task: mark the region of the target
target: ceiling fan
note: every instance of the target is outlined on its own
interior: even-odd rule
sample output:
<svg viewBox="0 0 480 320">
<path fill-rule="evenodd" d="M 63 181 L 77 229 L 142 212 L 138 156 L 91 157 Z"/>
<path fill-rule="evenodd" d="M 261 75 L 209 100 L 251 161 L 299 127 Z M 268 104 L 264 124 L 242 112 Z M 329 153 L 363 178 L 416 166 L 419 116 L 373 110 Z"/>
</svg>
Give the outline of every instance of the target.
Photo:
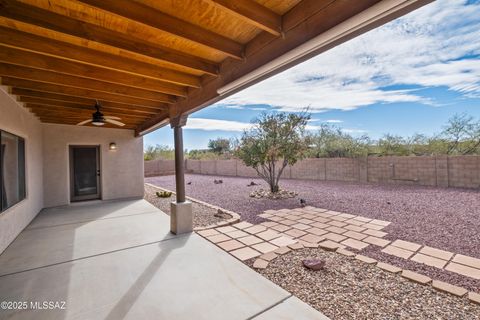
<svg viewBox="0 0 480 320">
<path fill-rule="evenodd" d="M 100 107 L 101 107 L 100 103 L 96 100 L 95 109 L 96 107 L 96 112 L 92 113 L 92 118 L 78 123 L 76 124 L 80 126 L 84 125 L 90 122 L 94 125 L 97 126 L 102 126 L 106 123 L 110 123 L 119 126 L 125 126 L 125 124 L 116 120 L 121 120 L 121 118 L 112 116 L 104 116 L 100 111 Z"/>
</svg>

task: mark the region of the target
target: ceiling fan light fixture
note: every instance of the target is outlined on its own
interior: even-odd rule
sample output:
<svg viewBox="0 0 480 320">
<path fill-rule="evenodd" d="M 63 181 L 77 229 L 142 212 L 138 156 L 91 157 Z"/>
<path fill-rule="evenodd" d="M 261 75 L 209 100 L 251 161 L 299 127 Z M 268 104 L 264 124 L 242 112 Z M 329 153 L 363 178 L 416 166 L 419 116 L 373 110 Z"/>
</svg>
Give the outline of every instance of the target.
<svg viewBox="0 0 480 320">
<path fill-rule="evenodd" d="M 94 120 L 96 121 L 92 121 L 92 124 L 96 126 L 103 126 L 105 123 L 104 122 L 99 120 Z"/>
</svg>

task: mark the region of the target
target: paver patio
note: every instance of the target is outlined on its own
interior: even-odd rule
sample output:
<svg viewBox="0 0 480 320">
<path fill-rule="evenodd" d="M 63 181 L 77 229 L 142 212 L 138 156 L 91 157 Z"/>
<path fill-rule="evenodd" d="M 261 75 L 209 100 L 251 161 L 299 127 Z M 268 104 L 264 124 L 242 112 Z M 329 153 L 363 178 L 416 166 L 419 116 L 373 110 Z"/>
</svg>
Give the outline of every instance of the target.
<svg viewBox="0 0 480 320">
<path fill-rule="evenodd" d="M 37 217 L 0 256 L 0 301 L 66 301 L 66 310 L 1 310 L 0 319 L 193 319 L 272 319 L 278 319 L 276 315 L 286 312 L 305 315 L 304 319 L 328 319 L 318 312 L 195 233 L 175 236 L 169 232 L 169 217 L 144 200 L 105 202 L 43 210 Z M 215 241 L 240 259 L 260 256 L 260 252 L 254 250 L 222 233 L 239 229 L 235 227 L 224 227 L 221 231 L 208 229 L 198 233 L 210 241 Z M 234 250 L 240 244 L 242 248 Z"/>
</svg>

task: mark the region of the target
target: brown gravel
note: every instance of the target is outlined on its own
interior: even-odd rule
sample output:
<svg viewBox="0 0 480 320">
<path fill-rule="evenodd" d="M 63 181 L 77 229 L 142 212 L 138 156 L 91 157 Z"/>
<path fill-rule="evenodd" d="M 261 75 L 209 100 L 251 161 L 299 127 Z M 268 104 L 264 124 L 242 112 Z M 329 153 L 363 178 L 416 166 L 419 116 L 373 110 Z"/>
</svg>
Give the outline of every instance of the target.
<svg viewBox="0 0 480 320">
<path fill-rule="evenodd" d="M 219 218 L 213 215 L 218 211 L 216 210 L 197 203 L 192 202 L 192 207 L 194 214 L 194 219 L 193 223 L 194 227 L 203 227 L 208 226 L 227 219 L 232 217 Z M 150 186 L 145 185 L 145 190 L 144 199 L 146 200 L 165 213 L 170 215 L 170 203 L 176 200 L 176 197 L 174 193 L 170 198 L 163 198 L 157 197 L 155 193 L 159 190 Z"/>
<path fill-rule="evenodd" d="M 357 320 L 416 319 L 475 320 L 480 319 L 480 306 L 471 303 L 465 298 L 461 298 L 434 290 L 431 286 L 424 286 L 414 283 L 399 276 L 385 272 L 377 268 L 333 252 L 327 252 L 320 249 L 307 249 L 297 250 L 277 258 L 271 262 L 266 269 L 256 271 L 274 282 L 334 320 L 339 319 L 344 320 L 353 319 Z M 314 271 L 308 270 L 302 266 L 302 259 L 326 259 L 326 268 L 322 271 Z M 255 259 L 247 261 L 248 265 L 252 266 Z"/>
</svg>

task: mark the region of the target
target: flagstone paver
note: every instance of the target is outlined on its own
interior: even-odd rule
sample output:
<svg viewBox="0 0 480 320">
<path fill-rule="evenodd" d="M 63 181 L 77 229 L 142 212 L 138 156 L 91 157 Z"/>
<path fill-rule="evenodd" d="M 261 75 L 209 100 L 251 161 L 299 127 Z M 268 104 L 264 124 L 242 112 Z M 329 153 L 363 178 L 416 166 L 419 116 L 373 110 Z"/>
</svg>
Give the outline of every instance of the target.
<svg viewBox="0 0 480 320">
<path fill-rule="evenodd" d="M 445 270 L 451 271 L 457 273 L 476 279 L 480 279 L 480 269 L 478 269 L 467 266 L 452 262 L 450 262 L 445 268 Z"/>
<path fill-rule="evenodd" d="M 255 236 L 251 235 L 246 237 L 240 238 L 238 240 L 246 245 L 250 246 L 255 244 L 263 242 L 263 240 Z"/>
<path fill-rule="evenodd" d="M 402 240 L 395 240 L 391 245 L 396 247 L 411 251 L 417 251 L 419 248 L 420 250 L 421 245 L 415 243 Z"/>
<path fill-rule="evenodd" d="M 384 247 L 391 243 L 389 242 L 391 241 L 371 236 L 368 236 L 361 241 L 363 241 L 376 246 Z"/>
<path fill-rule="evenodd" d="M 280 247 L 285 246 L 289 246 L 287 245 L 293 244 L 297 242 L 298 241 L 285 236 L 281 236 L 270 241 L 269 242 L 275 245 Z"/>
<path fill-rule="evenodd" d="M 215 235 L 207 237 L 205 238 L 214 243 L 217 243 L 225 241 L 232 239 L 231 238 L 223 234 L 217 234 L 219 235 Z"/>
<path fill-rule="evenodd" d="M 260 253 L 265 253 L 273 251 L 279 247 L 267 242 L 263 242 L 261 243 L 250 246 L 256 250 L 262 252 Z"/>
<path fill-rule="evenodd" d="M 216 244 L 224 250 L 227 251 L 231 251 L 245 246 L 246 245 L 236 240 L 232 239 L 233 240 L 230 240 Z"/>
<path fill-rule="evenodd" d="M 411 260 L 441 269 L 444 268 L 447 263 L 447 261 L 445 260 L 433 257 L 419 253 L 418 253 L 411 257 Z"/>
<path fill-rule="evenodd" d="M 361 240 L 367 238 L 365 237 L 369 237 L 367 235 L 353 231 L 348 231 L 342 234 L 343 235 L 357 240 Z"/>
<path fill-rule="evenodd" d="M 407 259 L 411 257 L 414 253 L 414 252 L 396 247 L 391 245 L 390 245 L 381 250 L 381 251 L 387 254 L 388 254 L 402 258 Z"/>
<path fill-rule="evenodd" d="M 369 244 L 355 239 L 349 238 L 345 240 L 340 243 L 349 247 L 357 250 L 361 250 L 369 246 Z"/>
<path fill-rule="evenodd" d="M 331 240 L 335 242 L 340 242 L 346 239 L 347 239 L 347 237 L 334 233 L 329 233 L 322 236 L 326 239 Z"/>
<path fill-rule="evenodd" d="M 376 266 L 381 269 L 391 273 L 399 273 L 403 270 L 402 269 L 396 266 L 386 263 L 382 262 L 378 262 Z"/>
<path fill-rule="evenodd" d="M 244 261 L 261 255 L 261 253 L 249 247 L 246 247 L 232 251 L 230 251 L 230 255 L 231 254 L 240 260 Z"/>
<path fill-rule="evenodd" d="M 449 260 L 452 258 L 453 254 L 454 253 L 450 252 L 434 248 L 428 246 L 424 246 L 419 252 L 423 254 L 427 255 L 441 259 L 445 260 Z"/>
<path fill-rule="evenodd" d="M 268 229 L 267 230 L 256 234 L 256 236 L 263 239 L 264 240 L 268 241 L 276 238 L 280 236 L 281 236 L 281 234 L 275 231 Z"/>
<path fill-rule="evenodd" d="M 475 258 L 459 254 L 456 254 L 452 261 L 457 263 L 461 264 L 475 268 L 480 269 L 480 259 Z"/>
<path fill-rule="evenodd" d="M 403 270 L 401 274 L 402 276 L 408 279 L 421 284 L 427 284 L 431 282 L 433 280 L 432 279 L 424 275 L 408 270 Z"/>
<path fill-rule="evenodd" d="M 438 290 L 452 294 L 461 297 L 467 294 L 468 290 L 464 289 L 464 288 L 449 284 L 441 281 L 436 280 L 432 280 L 432 287 Z"/>
</svg>

